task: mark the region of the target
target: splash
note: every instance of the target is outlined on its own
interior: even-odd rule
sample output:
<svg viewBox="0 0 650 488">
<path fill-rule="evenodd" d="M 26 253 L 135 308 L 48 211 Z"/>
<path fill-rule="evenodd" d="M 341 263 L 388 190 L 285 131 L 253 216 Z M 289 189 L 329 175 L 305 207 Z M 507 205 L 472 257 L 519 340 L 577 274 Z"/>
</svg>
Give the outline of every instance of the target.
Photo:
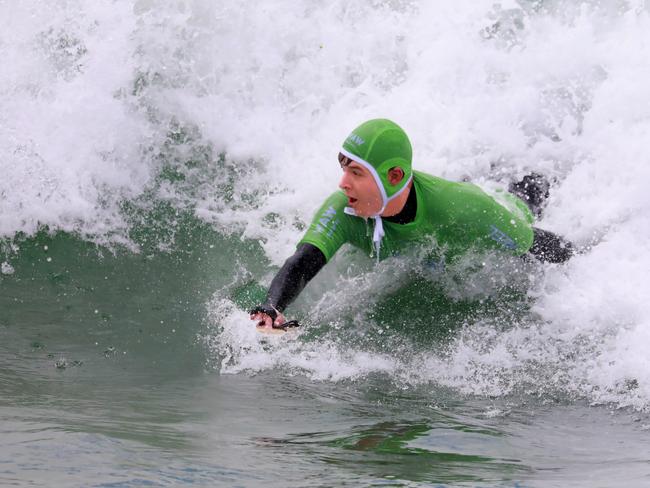
<svg viewBox="0 0 650 488">
<path fill-rule="evenodd" d="M 234 5 L 203 0 L 169 2 L 142 0 L 133 3 L 58 1 L 0 5 L 0 57 L 10 69 L 0 73 L 0 166 L 0 236 L 10 242 L 2 262 L 3 278 L 12 270 L 13 240 L 45 230 L 69 232 L 94 242 L 140 247 L 133 235 L 145 220 L 173 230 L 176 212 L 192 215 L 222 233 L 260 241 L 271 264 L 279 265 L 290 252 L 316 207 L 338 184 L 337 148 L 349 129 L 365 119 L 380 116 L 395 119 L 412 137 L 416 168 L 446 177 L 502 186 L 534 169 L 555 181 L 541 226 L 565 235 L 586 251 L 565 267 L 549 266 L 529 284 L 530 316 L 527 321 L 468 320 L 442 351 L 427 354 L 397 343 L 391 352 L 363 340 L 350 347 L 336 340 L 336 333 L 309 342 L 323 351 L 321 366 L 306 358 L 302 364 L 317 377 L 336 379 L 374 370 L 415 381 L 436 381 L 479 394 L 509 394 L 520 389 L 556 390 L 602 402 L 646 408 L 650 405 L 650 379 L 646 354 L 650 315 L 647 303 L 650 236 L 647 142 L 650 132 L 648 73 L 650 18 L 645 2 L 463 1 L 447 5 L 413 1 L 350 1 Z M 334 283 L 325 280 L 311 284 L 301 311 L 317 310 L 335 325 L 339 308 L 317 300 Z M 392 290 L 375 290 L 375 280 L 347 296 L 329 297 L 351 305 Z M 329 274 L 354 281 L 354 272 L 371 277 L 344 255 Z M 160 252 L 176 246 L 173 231 L 159 247 Z M 232 368 L 244 367 L 245 355 L 230 362 Z M 246 319 L 233 311 L 229 321 Z M 262 368 L 280 364 L 271 359 Z"/>
</svg>

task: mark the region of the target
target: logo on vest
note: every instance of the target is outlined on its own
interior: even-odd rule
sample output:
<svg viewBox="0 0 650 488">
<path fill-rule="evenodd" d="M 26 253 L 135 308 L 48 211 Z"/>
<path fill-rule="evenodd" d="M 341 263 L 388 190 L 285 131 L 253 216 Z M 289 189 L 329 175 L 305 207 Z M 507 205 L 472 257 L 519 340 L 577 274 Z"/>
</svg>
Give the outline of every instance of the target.
<svg viewBox="0 0 650 488">
<path fill-rule="evenodd" d="M 324 211 L 321 217 L 316 225 L 315 231 L 318 233 L 323 233 L 328 229 L 327 237 L 332 237 L 333 234 L 337 227 L 339 222 L 338 219 L 335 219 L 337 213 L 336 209 L 332 205 L 326 210 Z"/>
<path fill-rule="evenodd" d="M 489 235 L 492 239 L 504 247 L 513 250 L 517 248 L 515 241 L 509 236 L 499 229 L 494 225 L 490 226 L 491 231 Z"/>
</svg>

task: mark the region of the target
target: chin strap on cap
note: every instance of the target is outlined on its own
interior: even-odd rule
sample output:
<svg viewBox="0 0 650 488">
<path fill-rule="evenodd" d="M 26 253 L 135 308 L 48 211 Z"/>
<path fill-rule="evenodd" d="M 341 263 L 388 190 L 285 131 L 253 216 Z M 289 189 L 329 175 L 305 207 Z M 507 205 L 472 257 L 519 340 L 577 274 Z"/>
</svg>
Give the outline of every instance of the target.
<svg viewBox="0 0 650 488">
<path fill-rule="evenodd" d="M 371 217 L 375 222 L 373 234 L 373 242 L 376 254 L 377 261 L 379 261 L 379 257 L 381 245 L 381 241 L 385 234 L 383 227 L 383 222 L 381 217 L 378 213 L 377 215 Z M 349 207 L 344 207 L 344 213 L 353 216 L 358 216 L 353 208 Z"/>
</svg>

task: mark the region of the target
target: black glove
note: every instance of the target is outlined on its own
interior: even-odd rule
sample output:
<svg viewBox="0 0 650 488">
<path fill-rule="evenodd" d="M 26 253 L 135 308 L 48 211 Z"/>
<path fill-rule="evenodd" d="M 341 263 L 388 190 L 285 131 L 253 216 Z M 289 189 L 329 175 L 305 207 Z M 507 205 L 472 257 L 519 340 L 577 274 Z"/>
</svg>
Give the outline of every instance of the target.
<svg viewBox="0 0 650 488">
<path fill-rule="evenodd" d="M 270 306 L 266 305 L 258 305 L 258 306 L 254 308 L 249 312 L 251 315 L 259 313 L 263 313 L 271 317 L 271 318 L 274 323 L 276 319 L 278 314 L 278 311 L 274 308 Z"/>
<path fill-rule="evenodd" d="M 292 328 L 299 327 L 301 324 L 296 320 L 287 321 L 280 325 L 276 325 L 275 322 L 278 314 L 277 310 L 271 307 L 264 305 L 259 305 L 251 310 L 249 313 L 252 315 L 258 313 L 262 313 L 266 314 L 272 318 L 272 328 L 285 330 Z"/>
</svg>

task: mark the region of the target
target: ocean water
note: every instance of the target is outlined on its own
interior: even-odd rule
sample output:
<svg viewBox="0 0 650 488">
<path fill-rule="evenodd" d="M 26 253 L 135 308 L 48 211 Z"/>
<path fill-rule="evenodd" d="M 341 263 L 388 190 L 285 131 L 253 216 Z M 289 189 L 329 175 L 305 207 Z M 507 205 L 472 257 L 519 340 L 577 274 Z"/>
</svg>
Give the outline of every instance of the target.
<svg viewBox="0 0 650 488">
<path fill-rule="evenodd" d="M 548 0 L 431 2 L 400 0 L 269 2 L 54 0 L 0 1 L 0 380 L 0 486 L 382 486 L 425 487 L 650 486 L 650 285 L 650 156 L 650 7 L 643 0 Z M 286 337 L 265 337 L 254 330 L 246 312 L 292 250 L 315 210 L 338 183 L 337 149 L 351 128 L 373 117 L 389 117 L 403 126 L 413 140 L 415 168 L 451 179 L 469 179 L 487 187 L 501 187 L 533 170 L 552 180 L 551 195 L 539 226 L 567 236 L 582 252 L 564 266 L 472 255 L 444 272 L 425 268 L 416 255 L 375 263 L 355 250 L 342 249 L 287 312 L 305 326 Z"/>
</svg>

